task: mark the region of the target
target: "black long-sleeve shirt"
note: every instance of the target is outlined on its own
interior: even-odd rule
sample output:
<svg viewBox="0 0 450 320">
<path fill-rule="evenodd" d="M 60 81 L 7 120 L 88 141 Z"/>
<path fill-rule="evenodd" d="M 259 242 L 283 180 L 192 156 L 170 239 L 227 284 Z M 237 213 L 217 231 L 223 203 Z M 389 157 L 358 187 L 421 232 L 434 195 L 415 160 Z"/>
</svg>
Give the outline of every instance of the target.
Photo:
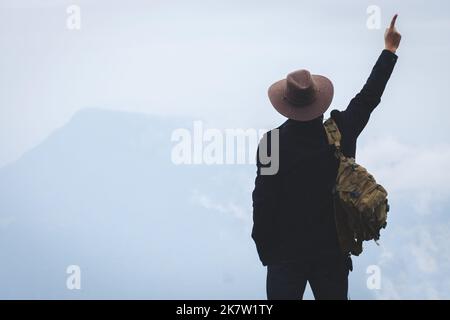
<svg viewBox="0 0 450 320">
<path fill-rule="evenodd" d="M 290 119 L 277 128 L 279 133 L 279 172 L 274 175 L 261 175 L 261 168 L 265 166 L 257 159 L 257 174 L 253 195 L 253 217 L 254 223 L 252 233 L 261 261 L 265 265 L 278 262 L 340 254 L 335 227 L 331 192 L 337 173 L 338 163 L 333 154 L 334 150 L 332 146 L 328 145 L 322 117 L 310 121 L 302 122 Z M 341 144 L 344 155 L 355 158 L 357 138 L 368 122 L 371 113 L 379 103 L 398 57 L 385 49 L 378 59 L 364 87 L 351 101 L 345 111 L 332 110 L 331 117 L 336 121 L 342 136 Z M 268 149 L 271 149 L 270 140 L 273 130 L 267 132 Z"/>
</svg>

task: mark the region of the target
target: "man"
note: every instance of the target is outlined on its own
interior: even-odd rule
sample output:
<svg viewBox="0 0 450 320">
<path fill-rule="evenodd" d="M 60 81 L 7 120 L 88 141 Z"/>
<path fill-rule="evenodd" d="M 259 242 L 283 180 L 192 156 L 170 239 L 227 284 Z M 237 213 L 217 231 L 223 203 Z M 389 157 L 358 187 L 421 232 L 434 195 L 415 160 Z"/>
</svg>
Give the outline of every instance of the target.
<svg viewBox="0 0 450 320">
<path fill-rule="evenodd" d="M 325 77 L 311 74 L 304 69 L 289 74 L 286 79 L 277 82 L 269 88 L 269 97 L 272 104 L 277 111 L 289 119 L 277 129 L 278 140 L 272 141 L 275 131 L 268 132 L 262 142 L 267 143 L 267 150 L 272 158 L 278 150 L 279 171 L 275 174 L 264 174 L 262 169 L 267 166 L 258 155 L 257 172 L 253 194 L 254 222 L 252 234 L 262 263 L 267 266 L 267 299 L 302 299 L 306 284 L 308 281 L 316 299 L 347 299 L 348 283 L 348 275 L 352 268 L 351 260 L 348 253 L 341 250 L 338 242 L 335 223 L 332 190 L 336 179 L 338 163 L 333 153 L 333 147 L 329 145 L 323 125 L 323 114 L 331 104 L 333 93 L 333 86 L 330 80 Z M 396 51 L 400 44 L 401 36 L 397 31 L 395 26 L 397 15 L 395 15 L 385 33 L 385 48 L 378 59 L 364 87 L 352 100 L 345 111 L 332 110 L 331 116 L 335 121 L 342 135 L 341 148 L 346 157 L 355 157 L 357 138 L 368 122 L 371 113 L 379 102 L 397 59 Z M 274 148 L 273 143 L 278 143 L 278 148 Z"/>
</svg>

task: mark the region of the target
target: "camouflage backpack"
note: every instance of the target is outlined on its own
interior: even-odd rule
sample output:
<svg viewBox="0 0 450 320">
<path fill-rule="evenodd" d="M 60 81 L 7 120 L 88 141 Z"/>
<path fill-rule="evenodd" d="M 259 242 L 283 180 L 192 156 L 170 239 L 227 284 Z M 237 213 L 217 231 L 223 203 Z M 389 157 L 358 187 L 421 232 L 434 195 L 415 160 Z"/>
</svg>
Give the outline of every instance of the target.
<svg viewBox="0 0 450 320">
<path fill-rule="evenodd" d="M 346 157 L 342 154 L 340 143 L 341 139 L 341 135 L 337 126 L 334 120 L 331 118 L 324 123 L 325 130 L 327 134 L 329 144 L 334 145 L 336 150 L 335 155 L 339 160 L 339 166 L 335 186 L 333 192 L 334 195 L 335 217 L 337 232 L 341 248 L 345 254 L 350 253 L 357 256 L 363 251 L 362 242 L 370 240 L 378 240 L 380 236 L 380 230 L 386 226 L 387 214 L 389 207 L 387 199 L 387 192 L 381 185 L 377 184 L 373 176 L 364 168 L 356 163 L 353 158 Z"/>
</svg>

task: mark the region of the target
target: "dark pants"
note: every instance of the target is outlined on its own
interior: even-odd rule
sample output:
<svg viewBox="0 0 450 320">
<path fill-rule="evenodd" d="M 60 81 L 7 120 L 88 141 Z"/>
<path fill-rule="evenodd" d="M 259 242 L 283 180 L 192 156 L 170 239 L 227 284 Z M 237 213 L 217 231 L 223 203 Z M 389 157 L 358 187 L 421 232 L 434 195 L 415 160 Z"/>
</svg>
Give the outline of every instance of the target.
<svg viewBox="0 0 450 320">
<path fill-rule="evenodd" d="M 267 270 L 267 296 L 269 300 L 293 300 L 302 299 L 308 281 L 316 300 L 347 300 L 348 288 L 348 275 L 352 268 L 350 256 L 341 258 L 304 260 L 300 262 L 288 262 L 268 265 Z"/>
</svg>

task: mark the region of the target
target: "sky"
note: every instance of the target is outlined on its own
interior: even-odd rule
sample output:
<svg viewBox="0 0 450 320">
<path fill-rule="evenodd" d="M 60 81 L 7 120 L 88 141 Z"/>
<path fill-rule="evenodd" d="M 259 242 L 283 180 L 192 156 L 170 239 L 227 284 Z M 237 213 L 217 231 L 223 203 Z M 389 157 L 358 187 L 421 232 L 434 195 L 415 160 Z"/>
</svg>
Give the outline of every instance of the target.
<svg viewBox="0 0 450 320">
<path fill-rule="evenodd" d="M 189 1 L 130 1 L 125 4 L 121 1 L 43 1 L 1 0 L 0 5 L 0 66 L 2 71 L 0 77 L 0 165 L 16 160 L 22 154 L 45 139 L 53 130 L 65 124 L 76 111 L 88 107 L 96 107 L 153 114 L 186 115 L 209 121 L 217 127 L 256 127 L 271 128 L 283 121 L 272 109 L 266 95 L 267 87 L 293 70 L 307 68 L 313 73 L 327 75 L 335 84 L 334 108 L 343 109 L 362 86 L 383 46 L 383 32 L 393 14 L 399 12 L 398 27 L 404 36 L 398 53 L 399 61 L 380 109 L 387 111 L 375 113 L 371 134 L 381 133 L 425 143 L 430 139 L 444 140 L 448 129 L 440 123 L 449 113 L 440 96 L 450 84 L 445 71 L 449 69 L 449 37 L 450 28 L 446 1 L 380 1 L 376 2 L 358 1 Z M 71 30 L 66 27 L 67 7 L 75 3 L 81 8 L 81 30 Z M 381 30 L 369 30 L 366 25 L 369 16 L 366 11 L 369 5 L 377 5 L 381 11 Z M 407 127 L 417 128 L 413 139 Z"/>
<path fill-rule="evenodd" d="M 265 1 L 136 1 L 0 0 L 0 167 L 7 170 L 71 122 L 78 112 L 87 108 L 155 116 L 201 120 L 210 128 L 274 128 L 285 120 L 274 111 L 267 98 L 267 88 L 293 70 L 305 68 L 316 74 L 324 74 L 334 82 L 335 94 L 331 109 L 344 109 L 352 97 L 360 90 L 383 47 L 383 33 L 393 14 L 398 13 L 397 27 L 403 37 L 398 53 L 399 59 L 380 105 L 373 114 L 368 126 L 358 142 L 358 158 L 387 188 L 403 212 L 392 220 L 397 233 L 388 235 L 382 250 L 363 261 L 382 265 L 386 273 L 384 289 L 375 294 L 375 298 L 450 298 L 450 292 L 441 285 L 450 282 L 443 274 L 450 263 L 445 245 L 450 239 L 450 227 L 444 213 L 448 212 L 450 149 L 448 119 L 450 115 L 449 105 L 444 96 L 449 87 L 450 21 L 448 1 Z M 243 200 L 239 197 L 223 203 L 203 190 L 193 195 L 206 210 L 250 214 Z M 81 30 L 67 29 L 67 8 L 74 4 L 81 8 Z M 380 7 L 381 29 L 367 28 L 367 8 L 372 5 Z M 8 217 L 1 217 L 0 225 L 8 225 Z M 402 239 L 396 245 L 395 235 Z M 223 193 L 230 191 L 224 186 Z"/>
</svg>

